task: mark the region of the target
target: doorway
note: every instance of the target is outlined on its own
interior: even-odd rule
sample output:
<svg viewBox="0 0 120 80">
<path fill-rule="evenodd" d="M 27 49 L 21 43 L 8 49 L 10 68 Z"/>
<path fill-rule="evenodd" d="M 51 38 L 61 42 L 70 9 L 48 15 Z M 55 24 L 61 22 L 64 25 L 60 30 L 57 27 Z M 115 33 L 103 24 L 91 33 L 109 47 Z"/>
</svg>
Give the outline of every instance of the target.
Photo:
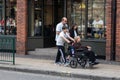
<svg viewBox="0 0 120 80">
<path fill-rule="evenodd" d="M 57 23 L 59 23 L 60 22 L 62 17 L 63 17 L 64 13 L 64 1 L 62 0 L 46 0 L 44 3 L 44 35 L 45 39 L 44 37 L 44 43 L 46 47 L 54 47 L 55 45 L 55 36 L 56 32 L 55 31 Z"/>
<path fill-rule="evenodd" d="M 55 45 L 55 32 L 56 24 L 61 21 L 62 16 L 63 18 L 64 12 L 64 1 L 62 0 L 29 0 L 28 3 L 28 16 L 29 14 L 28 21 L 28 49 L 31 49 L 29 50 L 37 48 L 50 47 L 54 47 Z M 33 46 L 30 46 L 31 45 Z"/>
</svg>

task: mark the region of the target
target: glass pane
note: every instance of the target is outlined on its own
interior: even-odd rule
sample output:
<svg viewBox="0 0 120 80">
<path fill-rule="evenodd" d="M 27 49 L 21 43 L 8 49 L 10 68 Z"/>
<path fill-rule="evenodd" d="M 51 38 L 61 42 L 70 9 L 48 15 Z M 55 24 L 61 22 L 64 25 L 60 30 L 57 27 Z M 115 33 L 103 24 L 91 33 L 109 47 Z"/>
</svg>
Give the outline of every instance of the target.
<svg viewBox="0 0 120 80">
<path fill-rule="evenodd" d="M 3 0 L 0 0 L 0 35 L 3 34 L 4 34 L 4 13 L 3 8 L 4 8 L 3 4 Z"/>
<path fill-rule="evenodd" d="M 101 39 L 105 38 L 106 34 L 105 33 L 106 28 L 105 21 L 105 0 L 83 0 L 79 1 L 77 0 L 73 0 L 72 4 L 71 2 L 72 6 L 71 4 L 72 11 L 71 13 L 72 23 L 77 23 L 78 25 L 78 31 L 81 37 L 81 38 L 85 38 L 85 36 L 88 38 L 94 38 L 99 39 L 97 38 Z M 88 4 L 86 4 L 86 1 L 88 1 Z M 88 13 L 88 15 L 85 14 Z M 89 18 L 88 19 L 88 20 L 85 19 Z M 87 7 L 88 5 L 88 9 Z M 87 33 L 86 31 L 87 29 Z M 86 22 L 87 21 L 89 22 Z"/>
<path fill-rule="evenodd" d="M 85 4 L 85 0 L 82 1 L 74 1 L 73 4 L 72 9 L 73 11 L 71 16 L 73 21 L 73 23 L 79 24 L 78 25 L 78 31 L 82 39 L 83 38 L 85 37 L 83 36 L 85 32 L 85 11 L 86 5 Z"/>
<path fill-rule="evenodd" d="M 0 0 L 0 6 L 3 2 L 3 0 Z"/>
<path fill-rule="evenodd" d="M 28 21 L 28 33 L 29 31 L 28 35 L 29 37 L 34 36 L 42 36 L 42 14 L 43 8 L 42 10 L 42 5 L 43 1 L 42 3 L 43 0 L 29 0 L 28 3 L 28 16 L 29 14 Z"/>
<path fill-rule="evenodd" d="M 106 34 L 105 36 L 105 27 L 106 29 L 105 22 L 105 0 L 92 0 L 94 1 L 89 0 L 88 5 L 88 21 L 87 36 L 89 38 L 94 38 L 98 39 L 99 38 L 100 39 L 105 38 Z"/>
<path fill-rule="evenodd" d="M 17 12 L 16 5 L 16 0 L 6 0 L 6 4 L 5 2 L 6 6 L 5 4 L 6 8 L 5 11 L 6 9 L 5 13 L 6 11 L 6 17 L 5 15 L 6 20 L 5 18 L 6 22 L 5 20 L 6 24 L 6 28 L 5 26 L 4 30 L 7 35 L 16 35 L 16 28 L 17 30 L 16 23 L 16 10 Z"/>
</svg>

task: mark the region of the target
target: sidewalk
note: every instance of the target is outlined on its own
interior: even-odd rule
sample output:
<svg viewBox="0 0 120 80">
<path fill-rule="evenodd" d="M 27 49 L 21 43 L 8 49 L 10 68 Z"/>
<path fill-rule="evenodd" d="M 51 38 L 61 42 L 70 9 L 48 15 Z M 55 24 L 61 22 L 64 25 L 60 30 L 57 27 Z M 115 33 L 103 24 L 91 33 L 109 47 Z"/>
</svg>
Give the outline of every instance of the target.
<svg viewBox="0 0 120 80">
<path fill-rule="evenodd" d="M 54 64 L 54 60 L 41 59 L 29 57 L 26 55 L 27 56 L 22 57 L 24 56 L 17 56 L 16 59 L 16 65 L 9 64 L 8 66 L 8 63 L 4 64 L 6 63 L 1 63 L 0 61 L 0 69 L 9 70 L 24 72 L 34 73 L 43 74 L 52 75 L 61 76 L 70 77 L 75 78 L 73 77 L 80 78 L 82 77 L 83 78 L 95 80 L 120 80 L 120 67 L 119 65 L 105 64 L 99 64 L 93 67 L 95 68 L 91 69 L 83 69 L 79 67 L 75 69 L 69 68 L 71 67 L 67 67 L 56 65 Z"/>
</svg>

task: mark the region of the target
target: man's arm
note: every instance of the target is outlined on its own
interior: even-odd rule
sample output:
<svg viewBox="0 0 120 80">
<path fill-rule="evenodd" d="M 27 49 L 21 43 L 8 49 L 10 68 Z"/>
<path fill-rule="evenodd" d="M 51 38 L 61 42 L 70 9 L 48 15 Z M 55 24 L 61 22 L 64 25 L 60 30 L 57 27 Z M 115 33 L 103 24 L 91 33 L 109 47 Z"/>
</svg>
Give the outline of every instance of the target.
<svg viewBox="0 0 120 80">
<path fill-rule="evenodd" d="M 68 43 L 70 43 L 70 41 L 66 38 L 64 36 L 60 36 Z"/>
<path fill-rule="evenodd" d="M 59 35 L 61 31 L 61 25 L 59 24 L 57 24 L 56 29 L 56 34 Z"/>
<path fill-rule="evenodd" d="M 60 32 L 61 31 L 56 31 L 56 35 L 57 33 L 59 36 Z"/>
<path fill-rule="evenodd" d="M 69 39 L 75 42 L 75 41 L 72 37 L 68 36 Z"/>
<path fill-rule="evenodd" d="M 68 38 L 73 41 L 75 42 L 74 38 L 70 37 L 68 33 L 67 34 Z"/>
</svg>

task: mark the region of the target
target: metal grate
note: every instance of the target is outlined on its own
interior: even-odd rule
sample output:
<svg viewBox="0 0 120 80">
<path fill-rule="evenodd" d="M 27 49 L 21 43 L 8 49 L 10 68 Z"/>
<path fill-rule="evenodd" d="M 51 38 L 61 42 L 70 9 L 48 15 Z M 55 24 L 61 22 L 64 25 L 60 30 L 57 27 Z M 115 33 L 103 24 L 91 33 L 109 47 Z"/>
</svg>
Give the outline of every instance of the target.
<svg viewBox="0 0 120 80">
<path fill-rule="evenodd" d="M 0 61 L 5 62 L 13 62 L 11 63 L 15 64 L 15 37 L 5 36 L 0 36 Z"/>
</svg>

